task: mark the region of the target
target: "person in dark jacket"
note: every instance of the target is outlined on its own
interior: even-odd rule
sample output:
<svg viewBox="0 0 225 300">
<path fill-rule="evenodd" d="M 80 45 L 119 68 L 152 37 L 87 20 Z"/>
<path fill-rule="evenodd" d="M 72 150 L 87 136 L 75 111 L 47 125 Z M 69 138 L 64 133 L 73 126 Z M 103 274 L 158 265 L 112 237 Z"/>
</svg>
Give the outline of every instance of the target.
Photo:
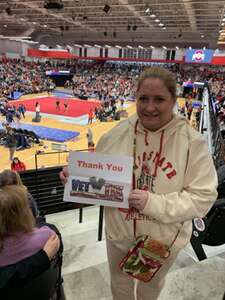
<svg viewBox="0 0 225 300">
<path fill-rule="evenodd" d="M 8 128 L 7 130 L 6 137 L 6 145 L 9 149 L 9 153 L 10 155 L 9 160 L 12 161 L 13 159 L 14 154 L 16 150 L 17 144 L 17 139 L 15 133 L 14 133 L 12 128 Z"/>
<path fill-rule="evenodd" d="M 4 288 L 20 287 L 41 274 L 46 271 L 50 267 L 51 261 L 58 251 L 59 249 L 59 245 L 58 240 L 55 236 L 51 236 L 47 241 L 42 249 L 38 251 L 34 254 L 14 264 L 8 265 L 9 266 L 0 267 L 0 295 Z"/>
</svg>

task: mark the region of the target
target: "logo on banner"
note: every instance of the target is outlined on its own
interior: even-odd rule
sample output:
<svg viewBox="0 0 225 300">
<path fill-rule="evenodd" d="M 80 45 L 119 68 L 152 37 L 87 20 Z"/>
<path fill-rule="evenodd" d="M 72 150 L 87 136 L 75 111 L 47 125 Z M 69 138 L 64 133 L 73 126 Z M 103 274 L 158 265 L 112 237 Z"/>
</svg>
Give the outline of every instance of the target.
<svg viewBox="0 0 225 300">
<path fill-rule="evenodd" d="M 192 60 L 199 62 L 206 60 L 205 59 L 205 55 L 204 50 L 198 49 L 200 50 L 196 50 L 193 55 L 192 58 Z"/>
</svg>

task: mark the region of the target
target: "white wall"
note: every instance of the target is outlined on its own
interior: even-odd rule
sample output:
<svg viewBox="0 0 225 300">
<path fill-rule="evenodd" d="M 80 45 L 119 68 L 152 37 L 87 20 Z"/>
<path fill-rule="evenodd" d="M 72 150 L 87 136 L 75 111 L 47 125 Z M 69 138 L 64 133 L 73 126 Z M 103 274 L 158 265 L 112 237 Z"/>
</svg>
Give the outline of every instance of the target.
<svg viewBox="0 0 225 300">
<path fill-rule="evenodd" d="M 87 47 L 87 56 L 94 57 L 99 57 L 100 55 L 100 48 L 91 47 Z"/>
<path fill-rule="evenodd" d="M 22 52 L 22 43 L 20 42 L 7 40 L 5 39 L 1 39 L 0 37 L 0 53 L 5 54 L 8 52 L 9 53 L 15 53 L 22 56 L 23 55 Z"/>
<path fill-rule="evenodd" d="M 159 48 L 155 48 L 153 49 L 152 50 L 152 59 L 166 59 L 166 50 L 164 49 Z"/>
<path fill-rule="evenodd" d="M 117 48 L 115 48 L 111 47 L 113 48 L 108 48 L 108 57 L 118 58 L 119 56 L 119 49 Z"/>
<path fill-rule="evenodd" d="M 183 49 L 178 49 L 177 51 L 176 49 L 175 60 L 182 60 L 184 55 L 185 55 L 185 50 Z"/>
</svg>

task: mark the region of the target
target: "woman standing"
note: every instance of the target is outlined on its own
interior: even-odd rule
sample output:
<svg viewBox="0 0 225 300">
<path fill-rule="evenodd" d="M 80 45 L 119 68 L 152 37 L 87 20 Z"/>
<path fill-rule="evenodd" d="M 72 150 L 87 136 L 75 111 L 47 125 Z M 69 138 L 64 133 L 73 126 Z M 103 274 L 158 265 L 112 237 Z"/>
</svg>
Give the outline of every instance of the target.
<svg viewBox="0 0 225 300">
<path fill-rule="evenodd" d="M 102 137 L 97 145 L 96 151 L 101 153 L 133 156 L 134 160 L 133 171 L 133 187 L 128 198 L 130 209 L 105 208 L 105 216 L 106 238 L 108 258 L 111 277 L 111 287 L 114 300 L 135 300 L 134 279 L 127 274 L 129 270 L 120 271 L 119 263 L 130 253 L 129 249 L 138 236 L 146 236 L 151 240 L 155 241 L 156 256 L 161 257 L 160 251 L 166 249 L 168 253 L 160 267 L 150 281 L 144 283 L 144 276 L 137 281 L 136 300 L 153 300 L 157 299 L 163 287 L 165 276 L 179 253 L 189 242 L 192 232 L 192 219 L 198 217 L 204 217 L 212 206 L 217 196 L 217 178 L 212 159 L 209 154 L 206 143 L 200 134 L 190 127 L 187 120 L 183 117 L 173 114 L 173 108 L 176 102 L 176 82 L 173 74 L 163 68 L 151 68 L 145 70 L 140 76 L 137 86 L 136 99 L 137 114 L 121 122 Z M 61 173 L 61 179 L 65 182 L 69 172 L 65 167 Z"/>
</svg>

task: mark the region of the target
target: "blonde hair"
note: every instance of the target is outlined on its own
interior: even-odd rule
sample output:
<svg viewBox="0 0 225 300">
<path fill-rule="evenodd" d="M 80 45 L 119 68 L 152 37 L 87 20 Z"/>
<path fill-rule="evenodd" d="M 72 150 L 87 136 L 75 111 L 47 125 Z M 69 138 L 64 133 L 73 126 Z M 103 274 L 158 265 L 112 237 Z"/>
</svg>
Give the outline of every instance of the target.
<svg viewBox="0 0 225 300">
<path fill-rule="evenodd" d="M 23 183 L 20 176 L 16 171 L 9 170 L 5 170 L 0 173 L 0 187 L 2 187 L 8 185 L 23 185 Z"/>
<path fill-rule="evenodd" d="M 162 80 L 170 93 L 175 100 L 176 98 L 176 81 L 175 77 L 173 73 L 163 68 L 157 67 L 151 67 L 153 68 L 148 68 L 146 69 L 140 74 L 137 86 L 137 90 L 138 92 L 144 80 L 150 78 L 157 78 Z"/>
<path fill-rule="evenodd" d="M 3 246 L 3 243 L 5 238 L 10 235 L 15 234 L 18 232 L 31 232 L 33 228 L 34 224 L 34 218 L 30 209 L 28 202 L 27 196 L 27 192 L 26 188 L 22 185 L 7 185 L 0 188 L 0 250 Z"/>
</svg>

